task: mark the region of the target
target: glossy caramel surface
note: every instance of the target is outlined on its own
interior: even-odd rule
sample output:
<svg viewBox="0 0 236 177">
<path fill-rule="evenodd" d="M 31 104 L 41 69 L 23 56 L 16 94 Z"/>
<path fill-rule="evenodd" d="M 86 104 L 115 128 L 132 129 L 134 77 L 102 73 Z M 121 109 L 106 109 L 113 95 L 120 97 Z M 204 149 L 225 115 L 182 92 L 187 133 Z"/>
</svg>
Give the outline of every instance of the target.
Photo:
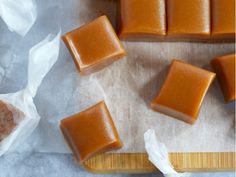
<svg viewBox="0 0 236 177">
<path fill-rule="evenodd" d="M 120 139 L 117 131 L 110 114 L 105 103 L 101 102 L 86 110 L 67 118 L 63 119 L 60 126 L 63 134 L 67 142 L 72 150 L 75 157 L 78 161 L 82 162 L 95 155 L 104 152 L 116 149 L 122 147 L 122 143 Z"/>
<path fill-rule="evenodd" d="M 165 1 L 163 0 L 120 0 L 120 28 L 119 37 L 123 39 L 136 38 L 148 38 L 163 37 L 166 33 L 166 22 L 165 5 Z"/>
<path fill-rule="evenodd" d="M 173 38 L 182 38 L 186 37 L 191 39 L 192 38 L 205 38 L 210 37 L 210 28 L 211 24 L 210 19 L 210 0 L 166 0 L 167 5 L 167 9 L 168 37 Z"/>
<path fill-rule="evenodd" d="M 116 60 L 121 58 L 126 55 L 125 51 L 118 38 L 111 24 L 106 16 L 102 16 L 87 24 L 64 35 L 62 38 L 70 52 L 73 58 L 75 63 L 79 70 L 81 74 L 89 74 L 97 71 L 105 67 L 110 64 Z"/>
<path fill-rule="evenodd" d="M 235 38 L 235 0 L 213 0 L 211 1 L 212 13 L 212 34 L 213 38 L 226 38 L 224 39 L 231 38 Z"/>
<path fill-rule="evenodd" d="M 217 75 L 217 79 L 218 79 L 224 95 L 226 103 L 227 102 L 235 100 L 235 91 L 236 93 L 235 86 L 235 59 L 236 55 L 234 54 L 230 55 L 228 55 L 219 57 L 212 60 L 211 64 L 213 68 Z"/>
<path fill-rule="evenodd" d="M 207 91 L 215 76 L 215 74 L 211 72 L 202 69 L 183 62 L 178 60 L 173 60 L 171 65 L 166 79 L 158 95 L 151 104 L 152 108 L 157 111 L 176 118 L 191 124 L 195 122 L 198 116 L 199 110 L 202 103 L 204 97 Z"/>
</svg>

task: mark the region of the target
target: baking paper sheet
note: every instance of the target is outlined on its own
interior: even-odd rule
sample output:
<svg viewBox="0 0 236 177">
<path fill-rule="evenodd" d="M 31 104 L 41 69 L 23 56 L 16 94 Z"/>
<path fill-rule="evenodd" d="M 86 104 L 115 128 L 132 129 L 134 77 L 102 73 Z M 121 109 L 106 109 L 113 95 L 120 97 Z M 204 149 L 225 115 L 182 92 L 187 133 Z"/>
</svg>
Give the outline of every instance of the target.
<svg viewBox="0 0 236 177">
<path fill-rule="evenodd" d="M 17 33 L 22 36 L 25 36 L 30 29 L 33 25 L 37 17 L 37 13 L 36 4 L 34 0 L 0 0 L 0 16 L 4 22 L 5 22 L 8 27 L 9 30 Z"/>
<path fill-rule="evenodd" d="M 234 103 L 230 104 L 225 104 L 218 83 L 214 82 L 207 94 L 201 109 L 198 121 L 193 125 L 189 125 L 185 123 L 152 111 L 149 107 L 149 103 L 157 93 L 165 78 L 168 66 L 173 58 L 184 59 L 185 61 L 197 66 L 210 69 L 209 65 L 209 61 L 216 56 L 227 54 L 235 52 L 234 44 L 214 44 L 192 43 L 148 42 L 123 42 L 128 54 L 126 58 L 120 60 L 103 70 L 95 74 L 85 77 L 81 77 L 77 72 L 72 59 L 66 47 L 62 43 L 59 60 L 49 73 L 42 84 L 34 100 L 41 118 L 41 122 L 36 130 L 18 150 L 19 151 L 52 152 L 69 152 L 69 151 L 59 131 L 58 126 L 59 120 L 70 115 L 78 112 L 101 99 L 105 99 L 121 137 L 124 143 L 124 147 L 117 152 L 145 152 L 143 137 L 144 132 L 149 128 L 153 128 L 157 134 L 157 138 L 167 146 L 168 150 L 175 152 L 235 151 L 235 134 Z M 116 11 L 116 1 L 108 0 L 73 0 L 63 1 L 53 0 L 49 1 L 45 0 L 37 1 L 37 5 L 40 10 L 35 24 L 25 38 L 21 38 L 11 33 L 0 22 L 0 53 L 1 57 L 0 68 L 0 93 L 5 93 L 11 91 L 18 90 L 26 84 L 26 52 L 31 45 L 36 41 L 40 41 L 46 34 L 55 32 L 61 28 L 64 33 L 92 20 L 101 15 L 106 13 L 115 27 Z"/>
</svg>

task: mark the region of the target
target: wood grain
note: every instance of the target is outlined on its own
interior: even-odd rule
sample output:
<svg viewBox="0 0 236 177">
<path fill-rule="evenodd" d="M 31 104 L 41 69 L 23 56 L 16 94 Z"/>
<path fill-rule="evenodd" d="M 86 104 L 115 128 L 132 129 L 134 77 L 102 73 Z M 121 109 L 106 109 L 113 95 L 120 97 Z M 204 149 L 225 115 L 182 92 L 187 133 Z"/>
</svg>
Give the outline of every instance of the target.
<svg viewBox="0 0 236 177">
<path fill-rule="evenodd" d="M 105 154 L 99 155 L 90 159 L 84 163 L 84 167 L 89 171 L 95 173 L 152 173 L 158 171 L 149 161 L 146 153 L 109 153 Z M 186 172 L 219 171 L 233 171 L 236 169 L 235 162 L 235 152 L 204 152 L 200 153 L 196 152 L 197 153 L 170 153 L 169 157 L 171 162 L 176 170 L 180 172 Z"/>
</svg>

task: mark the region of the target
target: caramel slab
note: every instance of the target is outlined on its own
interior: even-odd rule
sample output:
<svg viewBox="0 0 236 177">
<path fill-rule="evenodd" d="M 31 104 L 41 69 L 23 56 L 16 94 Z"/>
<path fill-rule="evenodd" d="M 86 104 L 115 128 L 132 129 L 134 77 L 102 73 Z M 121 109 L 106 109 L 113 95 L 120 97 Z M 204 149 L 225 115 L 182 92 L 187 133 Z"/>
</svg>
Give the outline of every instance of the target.
<svg viewBox="0 0 236 177">
<path fill-rule="evenodd" d="M 125 56 L 126 53 L 115 32 L 111 24 L 106 16 L 101 16 L 93 21 L 79 28 L 65 34 L 62 38 L 70 52 L 79 71 L 83 75 L 90 74 L 99 70 L 109 65 L 115 61 Z"/>
<path fill-rule="evenodd" d="M 169 39 L 188 40 L 194 39 L 195 40 L 203 40 L 209 38 L 210 38 L 211 31 L 210 26 L 211 26 L 210 17 L 210 0 L 167 0 L 167 9 L 168 37 Z"/>
<path fill-rule="evenodd" d="M 157 97 L 152 101 L 151 106 L 154 110 L 186 122 L 192 124 L 195 122 L 198 116 L 201 105 L 204 97 L 207 91 L 215 76 L 215 74 L 211 72 L 205 70 L 191 65 L 178 60 L 173 60 L 171 65 L 166 79 Z"/>
<path fill-rule="evenodd" d="M 120 148 L 122 147 L 122 143 L 120 139 L 117 131 L 110 114 L 105 103 L 101 102 L 84 111 L 62 120 L 60 125 L 62 132 L 72 151 L 75 157 L 78 161 L 82 162 L 97 154 L 108 151 Z"/>
<path fill-rule="evenodd" d="M 157 38 L 162 38 L 166 33 L 166 22 L 165 5 L 165 1 L 163 0 L 120 0 L 120 24 L 119 37 L 122 39 L 134 40 L 136 39 L 143 40 Z"/>
<path fill-rule="evenodd" d="M 211 62 L 211 64 L 213 68 L 217 75 L 217 79 L 218 79 L 224 95 L 226 103 L 227 102 L 236 100 L 235 99 L 235 59 L 236 55 L 235 54 L 231 54 L 231 55 L 222 56 L 214 59 Z"/>
<path fill-rule="evenodd" d="M 234 41 L 235 37 L 235 0 L 213 0 L 211 1 L 212 13 L 212 38 L 216 40 L 230 40 Z"/>
</svg>

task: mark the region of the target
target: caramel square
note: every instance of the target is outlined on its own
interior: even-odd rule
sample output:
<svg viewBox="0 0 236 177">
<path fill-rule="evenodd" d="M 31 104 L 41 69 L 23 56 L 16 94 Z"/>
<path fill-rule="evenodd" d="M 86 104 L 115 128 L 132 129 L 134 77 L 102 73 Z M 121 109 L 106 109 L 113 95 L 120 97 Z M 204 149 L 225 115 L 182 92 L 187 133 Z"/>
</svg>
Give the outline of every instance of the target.
<svg viewBox="0 0 236 177">
<path fill-rule="evenodd" d="M 235 39 L 235 0 L 213 0 L 211 1 L 212 7 L 212 36 L 214 40 L 214 38 L 225 39 Z"/>
<path fill-rule="evenodd" d="M 187 123 L 193 124 L 196 120 L 198 116 L 201 105 L 204 97 L 207 91 L 215 76 L 215 74 L 211 72 L 205 70 L 191 65 L 178 60 L 173 60 L 171 65 L 166 79 L 157 97 L 152 101 L 151 106 L 154 110 L 170 116 L 174 117 Z"/>
<path fill-rule="evenodd" d="M 86 110 L 67 118 L 63 119 L 60 125 L 62 132 L 72 151 L 77 161 L 83 162 L 93 156 L 104 152 L 116 149 L 122 147 L 122 143 L 120 139 L 117 131 L 114 124 L 111 116 L 106 105 L 103 101 L 91 107 Z"/>
<path fill-rule="evenodd" d="M 205 39 L 206 38 L 210 38 L 210 31 L 211 33 L 210 26 L 210 0 L 167 0 L 167 12 L 168 32 L 168 36 L 169 38 L 188 39 L 188 40 L 193 38 L 197 40 Z"/>
<path fill-rule="evenodd" d="M 166 32 L 166 21 L 165 4 L 165 0 L 120 0 L 120 17 L 121 15 L 120 24 L 120 28 L 119 37 L 122 39 L 132 39 L 132 40 L 136 39 L 143 40 L 152 38 L 159 38 L 165 36 Z"/>
<path fill-rule="evenodd" d="M 65 34 L 62 38 L 70 52 L 79 71 L 83 75 L 92 73 L 97 71 L 109 65 L 115 61 L 125 56 L 126 53 L 115 32 L 111 24 L 106 16 L 101 16 L 93 21 L 79 28 Z"/>
<path fill-rule="evenodd" d="M 217 79 L 218 79 L 224 95 L 226 103 L 227 102 L 234 101 L 235 99 L 235 91 L 236 93 L 235 86 L 235 60 L 236 56 L 235 54 L 231 54 L 231 55 L 222 56 L 214 59 L 211 61 L 211 64 L 213 68 L 216 73 Z"/>
</svg>

